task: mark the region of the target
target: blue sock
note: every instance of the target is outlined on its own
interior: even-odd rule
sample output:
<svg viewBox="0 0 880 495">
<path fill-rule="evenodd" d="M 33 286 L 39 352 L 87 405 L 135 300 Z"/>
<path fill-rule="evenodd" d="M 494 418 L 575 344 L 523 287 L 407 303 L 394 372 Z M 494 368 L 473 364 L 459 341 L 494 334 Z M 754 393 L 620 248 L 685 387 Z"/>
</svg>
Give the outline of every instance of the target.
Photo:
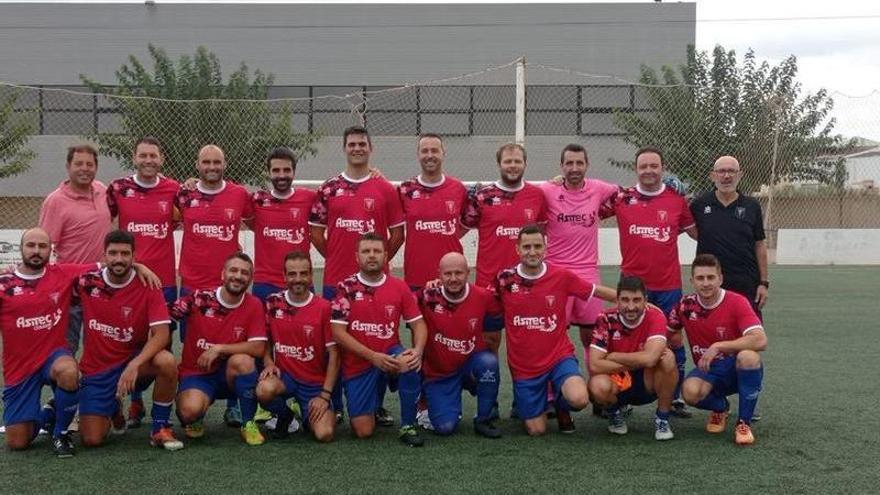
<svg viewBox="0 0 880 495">
<path fill-rule="evenodd" d="M 154 400 L 153 403 L 151 412 L 152 422 L 152 433 L 156 433 L 162 428 L 169 424 L 172 402 L 159 402 Z"/>
<path fill-rule="evenodd" d="M 763 374 L 763 367 L 753 369 L 737 369 L 738 390 L 739 400 L 739 419 L 748 424 L 751 422 L 761 389 Z"/>
<path fill-rule="evenodd" d="M 729 406 L 727 399 L 719 394 L 718 394 L 713 390 L 702 400 L 696 405 L 698 408 L 715 412 L 723 412 L 727 410 Z"/>
<path fill-rule="evenodd" d="M 257 384 L 258 376 L 257 371 L 236 376 L 234 381 L 236 393 L 241 410 L 243 424 L 253 420 L 257 409 L 257 402 L 255 392 L 255 388 Z"/>
<path fill-rule="evenodd" d="M 56 420 L 53 432 L 53 437 L 57 437 L 62 433 L 66 432 L 77 411 L 79 399 L 79 389 L 72 391 L 65 390 L 60 387 L 56 387 L 54 396 L 55 402 L 55 406 Z"/>
<path fill-rule="evenodd" d="M 681 398 L 681 387 L 684 381 L 685 377 L 686 351 L 684 346 L 678 348 L 672 349 L 677 367 L 678 371 L 678 381 L 675 388 L 673 398 L 677 400 Z"/>
<path fill-rule="evenodd" d="M 398 391 L 400 400 L 401 418 L 401 426 L 415 425 L 416 421 L 417 403 L 421 389 L 421 380 L 419 374 L 413 370 L 399 375 L 398 382 Z"/>
<path fill-rule="evenodd" d="M 476 421 L 484 421 L 489 419 L 497 402 L 499 390 L 499 367 L 497 359 L 494 354 L 486 353 L 488 355 L 482 361 L 475 371 L 475 377 L 477 384 L 477 412 Z"/>
<path fill-rule="evenodd" d="M 655 413 L 657 419 L 658 418 L 659 419 L 668 421 L 670 416 L 670 412 L 668 411 L 660 411 L 658 408 Z"/>
<path fill-rule="evenodd" d="M 130 394 L 130 398 L 132 402 L 139 401 L 137 402 L 142 402 L 143 400 L 143 392 L 144 391 L 135 389 Z"/>
<path fill-rule="evenodd" d="M 291 412 L 287 406 L 286 401 L 283 396 L 276 396 L 271 402 L 267 403 L 261 403 L 262 407 L 273 414 L 280 417 L 287 413 Z"/>
</svg>

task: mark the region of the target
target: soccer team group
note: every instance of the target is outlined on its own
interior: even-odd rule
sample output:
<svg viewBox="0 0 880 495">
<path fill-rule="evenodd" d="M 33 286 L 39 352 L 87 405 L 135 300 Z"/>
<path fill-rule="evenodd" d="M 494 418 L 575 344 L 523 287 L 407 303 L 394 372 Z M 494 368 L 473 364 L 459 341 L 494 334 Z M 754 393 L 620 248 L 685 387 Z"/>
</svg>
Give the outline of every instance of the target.
<svg viewBox="0 0 880 495">
<path fill-rule="evenodd" d="M 223 177 L 227 163 L 219 146 L 203 146 L 196 161 L 197 178 L 181 184 L 162 175 L 163 151 L 156 138 L 139 139 L 132 153 L 136 172 L 105 187 L 95 179 L 98 152 L 86 144 L 68 149 L 67 180 L 45 199 L 39 226 L 25 231 L 21 240 L 21 263 L 0 278 L 6 444 L 13 450 L 28 448 L 43 428 L 51 434 L 54 453 L 63 458 L 75 453 L 69 427 L 77 413 L 81 445 L 96 446 L 145 418 L 142 392 L 152 384 L 150 444 L 173 451 L 184 447 L 171 428 L 172 406 L 188 440 L 204 436 L 203 418 L 214 400 L 227 399 L 226 422 L 238 426 L 247 445 L 264 444 L 266 435 L 283 439 L 297 420 L 317 441 L 331 441 L 346 412 L 354 436 L 364 439 L 395 421 L 383 407 L 385 391 L 397 391 L 400 401 L 400 440 L 411 447 L 425 444 L 420 429 L 451 436 L 461 420 L 463 390 L 476 397 L 475 434 L 498 439 L 499 346 L 504 335 L 514 395 L 510 416 L 522 421 L 528 435 L 544 435 L 553 416 L 563 434 L 576 431 L 570 413 L 592 405 L 613 434 L 627 434 L 626 412 L 630 406 L 657 403 L 652 429 L 657 440 L 673 439 L 669 416 L 690 416 L 686 404 L 710 411 L 707 432 L 726 431 L 730 395 L 739 394 L 736 444 L 754 443 L 751 423 L 762 382 L 761 352 L 767 344 L 759 312 L 767 296 L 766 260 L 755 259 L 744 269 L 719 262 L 743 250 L 737 233 L 763 241 L 758 203 L 735 190 L 741 171 L 734 157 L 720 157 L 711 172 L 717 189 L 689 205 L 682 192 L 665 183 L 661 150 L 643 147 L 635 156 L 636 186 L 622 187 L 586 177 L 589 155 L 581 145 L 567 145 L 560 154 L 560 177 L 536 186 L 523 180 L 527 151 L 518 144 L 505 144 L 496 153 L 499 180 L 470 190 L 443 170 L 445 148 L 441 135 L 420 135 L 415 148 L 421 173 L 395 187 L 369 164 L 373 147 L 367 129 L 352 126 L 342 136 L 347 168 L 314 191 L 293 186 L 297 161 L 290 149 L 275 149 L 266 160 L 269 188 L 252 193 Z M 616 290 L 599 285 L 597 234 L 601 218 L 617 216 L 623 262 Z M 684 232 L 698 239 L 710 232 L 719 252 L 698 254 L 690 270 L 694 293 L 682 296 L 677 239 Z M 460 239 L 469 228 L 478 230 L 476 280 L 472 283 Z M 324 256 L 323 295 L 315 295 L 310 247 Z M 583 377 L 568 326 L 579 326 L 589 378 Z M 390 275 L 387 264 L 406 240 L 403 281 Z M 243 223 L 254 232 L 254 260 L 241 251 L 238 234 Z M 271 433 L 254 420 L 259 410 L 273 414 Z M 179 226 L 183 232 L 178 272 L 172 233 Z M 684 377 L 685 336 L 696 368 Z M 413 335 L 407 348 L 398 337 L 402 318 Z M 179 361 L 170 350 L 175 331 L 183 344 Z M 41 405 L 41 389 L 49 385 L 54 398 Z M 741 290 L 724 282 L 727 277 L 743 280 Z M 743 270 L 757 272 L 755 282 L 741 276 Z M 127 418 L 121 402 L 131 396 Z M 82 333 L 82 354 L 75 359 Z"/>
</svg>

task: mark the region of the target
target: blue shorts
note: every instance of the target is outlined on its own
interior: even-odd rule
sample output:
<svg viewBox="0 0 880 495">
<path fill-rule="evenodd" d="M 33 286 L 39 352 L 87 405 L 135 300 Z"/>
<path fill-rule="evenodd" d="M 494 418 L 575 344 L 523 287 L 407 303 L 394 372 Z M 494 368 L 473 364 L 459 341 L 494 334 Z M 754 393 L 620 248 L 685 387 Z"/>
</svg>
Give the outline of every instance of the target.
<svg viewBox="0 0 880 495">
<path fill-rule="evenodd" d="M 120 377 L 125 368 L 126 363 L 108 370 L 83 377 L 81 384 L 79 411 L 80 415 L 89 415 L 111 417 L 117 412 L 118 402 L 116 395 L 118 383 Z M 136 391 L 142 391 L 148 388 L 153 381 L 153 377 L 138 378 L 136 385 Z"/>
<path fill-rule="evenodd" d="M 486 315 L 483 320 L 483 328 L 485 332 L 495 332 L 503 330 L 504 326 L 504 319 L 503 315 Z"/>
<path fill-rule="evenodd" d="M 324 285 L 322 289 L 322 297 L 326 300 L 331 301 L 336 297 L 337 287 L 334 285 L 328 286 Z"/>
<path fill-rule="evenodd" d="M 682 299 L 682 289 L 672 289 L 674 290 L 661 291 L 647 290 L 646 295 L 647 301 L 659 307 L 663 312 L 667 316 Z"/>
<path fill-rule="evenodd" d="M 632 386 L 626 391 L 618 393 L 618 405 L 642 405 L 651 403 L 657 400 L 656 394 L 649 392 L 646 388 L 644 380 L 644 369 L 629 371 L 632 378 Z"/>
<path fill-rule="evenodd" d="M 178 387 L 178 394 L 189 389 L 196 389 L 201 391 L 207 395 L 211 403 L 218 399 L 229 399 L 237 397 L 234 390 L 228 386 L 226 375 L 226 363 L 224 362 L 215 372 L 207 374 L 192 375 L 181 378 Z"/>
<path fill-rule="evenodd" d="M 738 393 L 738 381 L 735 356 L 729 356 L 724 358 L 713 361 L 711 364 L 708 372 L 704 372 L 699 368 L 695 368 L 688 373 L 686 379 L 694 377 L 698 378 L 710 383 L 714 392 L 728 396 Z"/>
<path fill-rule="evenodd" d="M 284 290 L 284 288 L 268 283 L 254 282 L 252 288 L 252 295 L 258 298 L 261 302 L 265 303 L 266 298 L 270 295 Z"/>
<path fill-rule="evenodd" d="M 519 417 L 523 419 L 532 419 L 544 414 L 548 407 L 547 394 L 548 381 L 552 382 L 553 390 L 557 397 L 561 397 L 562 384 L 571 376 L 580 376 L 578 361 L 573 355 L 563 359 L 554 365 L 549 372 L 533 378 L 522 380 L 513 380 L 514 401 Z"/>
<path fill-rule="evenodd" d="M 63 356 L 72 356 L 66 348 L 59 348 L 50 355 L 39 369 L 16 385 L 4 387 L 2 396 L 4 404 L 3 420 L 5 425 L 12 425 L 20 423 L 35 422 L 39 420 L 41 407 L 41 390 L 44 385 L 51 385 L 50 371 L 57 359 Z"/>
<path fill-rule="evenodd" d="M 397 389 L 397 375 L 387 374 L 378 368 L 372 366 L 361 374 L 342 380 L 343 387 L 345 394 L 347 409 L 350 417 L 374 414 L 381 405 L 379 399 L 380 391 L 384 391 L 386 385 L 393 391 Z M 399 345 L 395 345 L 386 353 L 393 356 L 403 352 L 404 348 Z"/>
<path fill-rule="evenodd" d="M 283 371 L 281 373 L 281 379 L 285 387 L 284 399 L 293 398 L 298 403 L 302 413 L 302 417 L 308 421 L 308 405 L 311 400 L 319 395 L 323 389 L 323 384 L 317 385 L 305 383 L 297 380 L 287 373 Z M 330 404 L 330 410 L 333 410 L 332 404 Z"/>
<path fill-rule="evenodd" d="M 497 381 L 499 377 L 497 371 L 498 365 L 497 358 L 491 351 L 485 350 L 472 354 L 461 368 L 455 373 L 449 376 L 423 382 L 422 389 L 428 404 L 429 417 L 433 424 L 440 424 L 448 422 L 457 422 L 462 413 L 462 404 L 461 397 L 463 390 L 468 391 L 472 397 L 477 394 L 477 382 L 479 378 L 477 368 L 495 373 L 490 378 Z"/>
</svg>

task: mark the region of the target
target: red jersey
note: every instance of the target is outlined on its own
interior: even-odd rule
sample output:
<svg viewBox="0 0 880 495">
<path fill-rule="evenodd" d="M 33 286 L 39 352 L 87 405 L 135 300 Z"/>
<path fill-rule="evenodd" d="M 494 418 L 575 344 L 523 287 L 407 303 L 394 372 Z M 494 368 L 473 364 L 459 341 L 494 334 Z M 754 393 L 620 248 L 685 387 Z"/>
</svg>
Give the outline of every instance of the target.
<svg viewBox="0 0 880 495">
<path fill-rule="evenodd" d="M 372 283 L 364 281 L 358 273 L 338 283 L 337 292 L 331 307 L 331 322 L 347 325 L 349 334 L 362 344 L 374 351 L 387 352 L 394 346 L 400 344 L 398 328 L 401 317 L 408 323 L 422 318 L 415 298 L 404 281 L 385 274 L 380 282 Z M 350 352 L 343 352 L 342 377 L 349 378 L 357 375 L 370 368 L 373 364 Z"/>
<path fill-rule="evenodd" d="M 310 250 L 310 240 L 308 222 L 308 217 L 316 196 L 316 192 L 306 189 L 294 189 L 287 198 L 278 198 L 273 191 L 257 191 L 252 195 L 255 265 L 254 282 L 271 284 L 281 288 L 285 286 L 283 263 L 285 256 L 292 251 L 301 251 L 308 254 Z"/>
<path fill-rule="evenodd" d="M 444 175 L 438 184 L 428 185 L 422 182 L 420 175 L 403 182 L 398 189 L 406 224 L 406 245 L 412 248 L 404 250 L 404 279 L 412 287 L 424 287 L 428 281 L 436 279 L 438 275 L 437 269 L 441 257 L 450 252 L 464 253 L 459 237 L 461 213 L 467 201 L 467 192 L 462 183 L 456 178 Z"/>
<path fill-rule="evenodd" d="M 666 318 L 662 311 L 647 305 L 645 312 L 637 323 L 631 327 L 623 320 L 616 307 L 607 310 L 599 315 L 593 333 L 590 347 L 606 353 L 616 352 L 621 353 L 632 353 L 642 351 L 648 340 L 659 339 L 666 341 Z"/>
<path fill-rule="evenodd" d="M 323 385 L 327 370 L 327 354 L 325 349 L 337 343 L 333 340 L 330 319 L 330 302 L 310 294 L 308 300 L 302 303 L 292 301 L 285 291 L 270 295 L 265 303 L 268 331 L 274 353 L 274 361 L 279 368 L 298 381 L 314 385 Z"/>
<path fill-rule="evenodd" d="M 219 359 L 210 370 L 202 370 L 197 364 L 199 358 L 204 351 L 216 344 L 232 344 L 250 341 L 267 341 L 264 310 L 259 299 L 249 294 L 245 294 L 243 299 L 237 306 L 230 306 L 221 300 L 219 294 L 220 288 L 208 290 L 198 290 L 175 301 L 170 310 L 171 316 L 178 320 L 186 318 L 187 328 L 179 370 L 180 377 L 213 373 L 218 369 Z"/>
<path fill-rule="evenodd" d="M 688 342 L 691 346 L 693 362 L 698 363 L 704 352 L 715 342 L 734 340 L 753 330 L 763 329 L 763 325 L 754 312 L 746 298 L 734 292 L 721 289 L 721 299 L 712 307 L 704 307 L 696 294 L 687 295 L 681 301 L 670 313 L 668 320 L 669 329 L 673 331 L 685 330 Z M 725 357 L 723 353 L 719 353 L 717 359 Z"/>
<path fill-rule="evenodd" d="M 136 241 L 136 260 L 151 269 L 161 280 L 163 286 L 172 287 L 177 286 L 173 232 L 175 225 L 173 218 L 175 199 L 180 188 L 179 182 L 159 175 L 156 185 L 144 185 L 134 176 L 120 178 L 111 182 L 107 190 L 107 202 L 112 217 L 118 216 L 118 227 L 132 234 Z"/>
<path fill-rule="evenodd" d="M 621 273 L 641 278 L 649 290 L 661 291 L 681 289 L 681 272 L 678 251 L 678 237 L 681 232 L 696 225 L 685 198 L 663 185 L 657 193 L 646 193 L 637 186 L 621 190 L 602 208 L 601 213 L 604 218 L 616 214 L 618 226 L 620 249 L 622 257 Z"/>
<path fill-rule="evenodd" d="M 46 266 L 42 274 L 26 275 L 17 271 L 0 275 L 0 331 L 2 335 L 4 386 L 9 387 L 17 384 L 39 370 L 51 354 L 59 349 L 68 347 L 66 339 L 72 290 L 77 276 L 95 268 L 96 263 L 82 265 L 70 264 L 51 264 Z"/>
<path fill-rule="evenodd" d="M 192 189 L 181 188 L 175 199 L 175 204 L 181 214 L 183 221 L 183 233 L 179 268 L 182 286 L 191 289 L 214 288 L 222 283 L 222 270 L 225 259 L 240 249 L 238 236 L 242 219 L 252 217 L 250 195 L 244 187 L 225 180 L 222 187 L 219 191 L 206 192 L 201 189 Z"/>
<path fill-rule="evenodd" d="M 520 229 L 529 223 L 546 223 L 546 207 L 543 193 L 537 186 L 524 182 L 519 189 L 509 190 L 497 182 L 479 189 L 469 201 L 462 218 L 462 224 L 469 229 L 478 228 L 479 235 L 476 265 L 476 286 L 489 287 L 499 271 L 518 262 L 518 257 L 515 248 Z"/>
<path fill-rule="evenodd" d="M 426 379 L 440 378 L 452 375 L 468 360 L 472 353 L 487 349 L 483 336 L 483 319 L 488 314 L 498 314 L 502 311 L 495 297 L 489 290 L 467 284 L 465 288 L 465 294 L 458 300 L 450 299 L 443 288 L 426 288 L 418 292 L 419 306 L 428 328 L 428 337 L 425 349 L 422 371 Z"/>
<path fill-rule="evenodd" d="M 534 278 L 521 273 L 519 266 L 501 271 L 496 277 L 494 289 L 502 304 L 504 313 L 508 360 L 513 380 L 524 380 L 542 375 L 550 371 L 555 364 L 565 358 L 574 356 L 574 347 L 568 335 L 568 322 L 566 318 L 566 305 L 569 296 L 585 299 L 592 297 L 594 285 L 585 281 L 567 269 L 545 264 L 542 273 Z"/>
<path fill-rule="evenodd" d="M 387 240 L 388 229 L 404 225 L 404 219 L 397 193 L 393 185 L 385 179 L 368 176 L 358 180 L 350 179 L 343 173 L 326 181 L 317 191 L 317 198 L 312 208 L 309 220 L 310 225 L 326 227 L 326 259 L 323 282 L 323 286 L 332 286 L 358 270 L 355 253 L 356 245 L 362 234 L 374 232 Z"/>
<path fill-rule="evenodd" d="M 165 301 L 161 290 L 149 288 L 136 280 L 136 274 L 132 271 L 127 282 L 121 285 L 114 284 L 106 279 L 106 268 L 82 275 L 77 279 L 76 290 L 83 308 L 83 352 L 80 362 L 80 369 L 85 376 L 105 371 L 125 364 L 142 350 L 148 339 L 150 327 L 171 322 Z"/>
</svg>

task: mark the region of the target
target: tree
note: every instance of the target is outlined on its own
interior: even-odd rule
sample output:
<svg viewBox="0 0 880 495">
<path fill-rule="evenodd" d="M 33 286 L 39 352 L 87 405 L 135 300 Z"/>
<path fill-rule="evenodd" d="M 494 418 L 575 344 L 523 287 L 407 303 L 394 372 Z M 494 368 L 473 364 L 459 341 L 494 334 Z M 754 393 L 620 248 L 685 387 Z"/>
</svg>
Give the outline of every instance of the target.
<svg viewBox="0 0 880 495">
<path fill-rule="evenodd" d="M 182 55 L 175 65 L 162 48 L 148 46 L 153 65 L 152 73 L 133 55 L 116 72 L 117 86 L 105 86 L 81 74 L 81 79 L 93 92 L 104 94 L 117 113 L 121 132 L 101 132 L 89 137 L 98 143 L 101 153 L 119 160 L 124 167 L 132 168 L 131 159 L 134 141 L 143 136 L 153 136 L 161 141 L 165 150 L 164 174 L 179 179 L 194 176 L 198 151 L 204 144 L 216 144 L 226 152 L 228 177 L 239 182 L 257 184 L 264 182 L 265 159 L 271 149 L 278 146 L 291 147 L 300 158 L 315 155 L 316 135 L 295 133 L 292 126 L 292 110 L 289 104 L 267 101 L 268 91 L 274 80 L 274 75 L 255 70 L 252 81 L 247 67 L 243 62 L 224 84 L 219 59 L 204 47 L 198 47 L 194 56 Z"/>
<path fill-rule="evenodd" d="M 642 66 L 640 81 L 649 112 L 617 112 L 614 117 L 616 125 L 627 134 L 626 141 L 636 146 L 654 145 L 663 151 L 668 170 L 674 173 L 696 190 L 704 190 L 710 187 L 708 173 L 716 157 L 729 154 L 738 158 L 745 173 L 739 187 L 748 192 L 755 191 L 761 185 L 786 179 L 793 181 L 813 181 L 842 188 L 846 181 L 843 153 L 852 145 L 839 135 L 833 135 L 835 120 L 828 117 L 834 103 L 824 88 L 813 94 L 801 95 L 796 58 L 791 55 L 775 67 L 757 61 L 754 52 L 749 50 L 738 67 L 735 52 L 716 46 L 710 57 L 707 52 L 698 52 L 690 45 L 687 55 L 687 63 L 676 68 L 663 66 L 660 75 L 650 67 Z M 630 167 L 631 163 L 613 162 L 617 165 Z"/>
<path fill-rule="evenodd" d="M 0 94 L 0 179 L 17 175 L 27 170 L 30 166 L 31 162 L 36 156 L 35 152 L 26 147 L 29 140 L 34 131 L 32 123 L 26 118 L 19 118 L 24 114 L 16 114 L 15 109 L 20 93 L 17 89 L 12 89 L 4 94 Z"/>
</svg>

